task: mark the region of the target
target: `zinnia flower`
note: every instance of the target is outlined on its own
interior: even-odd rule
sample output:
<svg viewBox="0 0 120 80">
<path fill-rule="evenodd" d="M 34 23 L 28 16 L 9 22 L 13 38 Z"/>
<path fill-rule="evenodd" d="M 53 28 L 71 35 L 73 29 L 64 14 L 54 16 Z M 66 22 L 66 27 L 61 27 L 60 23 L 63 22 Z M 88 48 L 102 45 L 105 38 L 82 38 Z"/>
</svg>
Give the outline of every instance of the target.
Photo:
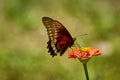
<svg viewBox="0 0 120 80">
<path fill-rule="evenodd" d="M 91 47 L 85 47 L 81 48 L 75 48 L 73 51 L 69 52 L 69 58 L 77 58 L 81 60 L 81 61 L 88 60 L 93 56 L 96 56 L 101 54 L 101 51 L 99 49 L 95 49 Z"/>
</svg>

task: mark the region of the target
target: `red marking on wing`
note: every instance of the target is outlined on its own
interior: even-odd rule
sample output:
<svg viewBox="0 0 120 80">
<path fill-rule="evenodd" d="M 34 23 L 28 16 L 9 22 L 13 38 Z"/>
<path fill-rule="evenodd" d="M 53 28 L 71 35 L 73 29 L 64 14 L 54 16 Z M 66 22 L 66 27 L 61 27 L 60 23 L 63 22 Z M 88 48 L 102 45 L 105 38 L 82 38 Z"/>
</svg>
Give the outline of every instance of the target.
<svg viewBox="0 0 120 80">
<path fill-rule="evenodd" d="M 56 46 L 58 50 L 60 50 L 65 47 L 65 46 L 70 47 L 74 44 L 73 43 L 68 37 L 64 36 L 60 37 L 56 43 L 58 43 L 56 45 L 58 46 Z"/>
</svg>

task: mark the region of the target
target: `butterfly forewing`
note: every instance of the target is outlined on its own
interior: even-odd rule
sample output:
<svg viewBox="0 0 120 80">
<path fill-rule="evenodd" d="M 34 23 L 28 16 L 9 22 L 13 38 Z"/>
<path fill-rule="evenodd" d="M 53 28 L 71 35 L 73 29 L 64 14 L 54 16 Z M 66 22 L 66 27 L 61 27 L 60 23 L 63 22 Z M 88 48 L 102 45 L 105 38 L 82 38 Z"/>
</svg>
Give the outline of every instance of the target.
<svg viewBox="0 0 120 80">
<path fill-rule="evenodd" d="M 48 44 L 47 48 L 50 50 L 47 52 L 51 52 L 49 53 L 54 57 L 56 55 L 58 55 L 55 53 L 60 52 L 60 56 L 61 55 L 66 51 L 68 47 L 71 47 L 74 43 L 74 41 L 70 34 L 67 30 L 61 23 L 56 20 L 54 20 L 48 17 L 43 17 L 42 19 L 43 23 L 45 26 L 47 30 L 49 38 L 49 40 L 47 44 Z"/>
</svg>

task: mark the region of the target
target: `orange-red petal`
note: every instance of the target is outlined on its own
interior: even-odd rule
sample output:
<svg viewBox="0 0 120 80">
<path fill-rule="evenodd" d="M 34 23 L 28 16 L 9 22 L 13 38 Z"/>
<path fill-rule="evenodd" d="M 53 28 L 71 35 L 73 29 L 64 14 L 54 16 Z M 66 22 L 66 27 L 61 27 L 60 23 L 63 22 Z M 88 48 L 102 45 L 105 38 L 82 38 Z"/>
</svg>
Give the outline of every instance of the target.
<svg viewBox="0 0 120 80">
<path fill-rule="evenodd" d="M 93 56 L 96 56 L 101 54 L 101 51 L 99 49 L 95 49 L 91 47 L 85 47 L 81 48 L 77 48 L 70 52 L 69 53 L 69 58 L 77 58 L 81 60 L 85 60 L 89 59 Z"/>
</svg>

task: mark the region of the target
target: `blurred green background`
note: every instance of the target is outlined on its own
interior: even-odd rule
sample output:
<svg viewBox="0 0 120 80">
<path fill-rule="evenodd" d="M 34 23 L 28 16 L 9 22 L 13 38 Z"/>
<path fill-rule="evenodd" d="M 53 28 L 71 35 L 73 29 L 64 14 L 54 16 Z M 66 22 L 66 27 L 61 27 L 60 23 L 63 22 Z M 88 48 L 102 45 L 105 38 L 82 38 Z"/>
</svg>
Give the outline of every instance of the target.
<svg viewBox="0 0 120 80">
<path fill-rule="evenodd" d="M 119 63 L 120 57 L 120 0 L 0 0 L 0 80 L 85 80 L 85 77 L 83 67 L 81 63 L 77 60 L 72 59 L 68 59 L 68 51 L 72 51 L 71 50 L 70 48 L 62 57 L 56 56 L 58 57 L 52 58 L 47 52 L 47 47 L 46 49 L 48 38 L 47 32 L 41 20 L 43 16 L 47 16 L 57 20 L 61 22 L 69 31 L 73 37 L 75 37 L 82 34 L 89 34 L 86 36 L 79 36 L 76 41 L 82 46 L 92 46 L 99 49 L 103 52 L 101 56 L 95 57 L 90 60 L 88 64 L 88 68 L 90 77 L 90 80 L 120 80 L 120 61 Z"/>
</svg>

